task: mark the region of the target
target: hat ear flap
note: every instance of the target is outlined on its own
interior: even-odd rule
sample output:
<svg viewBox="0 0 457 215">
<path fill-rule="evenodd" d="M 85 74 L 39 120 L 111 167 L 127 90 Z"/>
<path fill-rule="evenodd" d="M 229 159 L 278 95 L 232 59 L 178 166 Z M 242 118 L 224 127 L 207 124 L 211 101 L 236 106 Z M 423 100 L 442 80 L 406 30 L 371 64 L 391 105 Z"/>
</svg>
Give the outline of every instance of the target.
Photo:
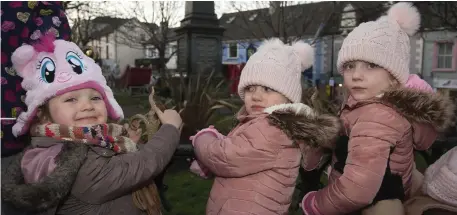
<svg viewBox="0 0 457 215">
<path fill-rule="evenodd" d="M 13 52 L 11 60 L 12 60 L 13 66 L 19 76 L 23 78 L 33 71 L 25 71 L 26 65 L 32 60 L 36 53 L 35 49 L 30 45 L 24 45 L 18 48 Z"/>
</svg>

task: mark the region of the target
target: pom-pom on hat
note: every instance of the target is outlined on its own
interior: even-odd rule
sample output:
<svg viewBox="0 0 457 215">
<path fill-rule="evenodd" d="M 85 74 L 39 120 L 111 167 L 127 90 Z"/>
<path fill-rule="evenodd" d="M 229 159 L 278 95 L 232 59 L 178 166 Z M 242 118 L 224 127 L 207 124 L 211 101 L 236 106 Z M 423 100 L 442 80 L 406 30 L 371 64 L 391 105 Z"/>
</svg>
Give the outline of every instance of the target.
<svg viewBox="0 0 457 215">
<path fill-rule="evenodd" d="M 411 3 L 401 2 L 392 6 L 388 11 L 386 16 L 382 16 L 378 20 L 364 23 L 355 28 L 344 40 L 338 56 L 337 67 L 340 72 L 342 72 L 343 66 L 346 62 L 358 60 L 364 61 L 376 64 L 382 67 L 391 73 L 401 84 L 405 84 L 409 77 L 410 49 L 410 44 L 409 37 L 414 35 L 420 27 L 420 15 L 417 9 Z"/>
<path fill-rule="evenodd" d="M 291 101 L 295 103 L 300 102 L 302 90 L 301 83 L 301 73 L 312 66 L 314 61 L 314 50 L 309 44 L 299 41 L 296 42 L 290 46 L 283 43 L 280 39 L 275 38 L 264 41 L 257 51 L 257 52 L 252 55 L 243 69 L 238 87 L 238 92 L 241 98 L 244 99 L 244 91 L 246 87 L 253 85 L 258 85 L 268 87 L 282 94 Z"/>
<path fill-rule="evenodd" d="M 20 114 L 13 128 L 13 135 L 19 136 L 27 132 L 30 124 L 36 116 L 38 108 L 43 105 L 50 99 L 68 92 L 81 89 L 90 88 L 98 91 L 103 97 L 110 119 L 117 120 L 123 117 L 123 112 L 121 108 L 114 98 L 112 90 L 107 86 L 105 77 L 102 74 L 100 66 L 95 63 L 94 60 L 86 56 L 76 44 L 63 40 L 55 40 L 52 34 L 48 34 L 38 40 L 40 41 L 33 45 L 24 45 L 16 49 L 12 56 L 12 62 L 17 74 L 23 78 L 21 85 L 27 91 L 25 101 L 27 107 L 27 111 Z"/>
</svg>

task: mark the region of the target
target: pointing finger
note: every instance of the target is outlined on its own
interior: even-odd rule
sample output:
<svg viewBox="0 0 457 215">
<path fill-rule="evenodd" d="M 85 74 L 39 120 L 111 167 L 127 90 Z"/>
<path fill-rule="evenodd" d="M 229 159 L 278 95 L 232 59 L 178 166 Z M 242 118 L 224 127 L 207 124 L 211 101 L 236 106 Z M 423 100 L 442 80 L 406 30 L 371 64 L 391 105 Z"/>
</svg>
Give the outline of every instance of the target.
<svg viewBox="0 0 457 215">
<path fill-rule="evenodd" d="M 158 105 L 153 105 L 151 108 L 155 111 L 158 116 L 162 116 L 163 114 L 164 113 L 160 110 L 161 109 L 156 106 Z"/>
</svg>

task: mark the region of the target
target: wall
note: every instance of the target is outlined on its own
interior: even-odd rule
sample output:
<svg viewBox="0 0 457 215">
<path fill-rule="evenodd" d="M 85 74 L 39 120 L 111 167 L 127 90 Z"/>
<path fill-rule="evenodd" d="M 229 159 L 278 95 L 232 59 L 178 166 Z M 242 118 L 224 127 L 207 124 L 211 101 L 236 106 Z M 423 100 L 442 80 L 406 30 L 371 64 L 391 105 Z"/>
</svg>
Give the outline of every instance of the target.
<svg viewBox="0 0 457 215">
<path fill-rule="evenodd" d="M 334 47 L 333 54 L 333 63 L 332 61 L 332 36 L 328 36 L 321 38 L 322 44 L 321 54 L 320 55 L 322 59 L 321 64 L 322 62 L 321 83 L 324 84 L 328 84 L 328 79 L 329 79 L 331 75 L 332 65 L 333 67 L 333 76 L 336 84 L 342 83 L 342 78 L 340 74 L 338 73 L 337 68 L 337 64 L 338 54 L 342 44 L 344 37 L 343 36 L 335 35 L 333 38 L 334 39 L 333 46 Z"/>
<path fill-rule="evenodd" d="M 127 65 L 133 66 L 135 61 L 135 59 L 142 58 L 143 58 L 144 54 L 144 50 L 142 49 L 138 49 L 132 48 L 126 45 L 121 44 L 117 44 L 117 54 L 118 58 L 116 60 L 118 63 L 121 71 L 123 71 L 126 69 Z"/>
<path fill-rule="evenodd" d="M 127 65 L 134 65 L 135 59 L 144 57 L 144 51 L 142 47 L 138 42 L 132 41 L 128 45 L 127 42 L 123 42 L 124 39 L 119 31 L 115 31 L 108 35 L 108 41 L 106 41 L 106 36 L 104 36 L 99 39 L 89 42 L 90 45 L 94 47 L 101 47 L 96 51 L 99 51 L 100 57 L 102 59 L 113 59 L 119 66 L 121 72 L 125 71 Z M 142 32 L 143 29 L 138 28 L 136 31 L 132 32 L 135 35 L 130 35 L 133 37 L 137 36 L 138 32 Z M 106 49 L 108 49 L 108 54 L 107 56 Z M 120 31 L 125 32 L 125 28 L 124 30 Z M 123 26 L 119 27 L 123 29 Z"/>
<path fill-rule="evenodd" d="M 410 59 L 410 73 L 413 74 L 420 74 L 424 76 L 424 75 L 422 71 L 423 55 L 423 40 L 420 34 L 416 34 L 415 36 L 411 37 L 410 38 L 410 50 L 411 54 Z"/>
<path fill-rule="evenodd" d="M 457 70 L 452 72 L 441 72 L 433 71 L 434 51 L 435 42 L 445 40 L 455 40 L 454 47 L 454 55 L 456 54 L 457 32 L 437 31 L 435 32 L 431 32 L 423 33 L 424 39 L 423 68 L 422 72 L 423 72 L 424 77 L 427 77 L 428 81 L 432 86 L 437 85 L 436 81 L 450 80 L 456 82 L 457 82 Z"/>
</svg>

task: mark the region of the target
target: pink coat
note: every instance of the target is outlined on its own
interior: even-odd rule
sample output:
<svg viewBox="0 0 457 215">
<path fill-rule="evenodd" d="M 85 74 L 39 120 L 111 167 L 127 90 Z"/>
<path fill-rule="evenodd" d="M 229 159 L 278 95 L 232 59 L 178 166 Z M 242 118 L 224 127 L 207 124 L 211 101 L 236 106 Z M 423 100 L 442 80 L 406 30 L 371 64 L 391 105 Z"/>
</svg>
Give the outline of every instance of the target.
<svg viewBox="0 0 457 215">
<path fill-rule="evenodd" d="M 216 175 L 207 205 L 206 214 L 211 215 L 242 215 L 249 214 L 266 215 L 287 214 L 291 203 L 302 155 L 296 143 L 300 142 L 308 145 L 321 145 L 332 141 L 337 135 L 341 127 L 338 118 L 330 116 L 319 115 L 305 111 L 295 115 L 294 111 L 286 108 L 276 111 L 271 114 L 247 115 L 243 109 L 239 112 L 238 119 L 240 123 L 226 138 L 221 140 L 210 134 L 206 133 L 198 136 L 195 142 L 195 152 L 199 160 Z M 316 159 L 314 165 L 320 162 Z"/>
<path fill-rule="evenodd" d="M 355 211 L 369 205 L 376 195 L 381 185 L 386 168 L 390 150 L 394 149 L 390 157 L 390 166 L 392 173 L 401 175 L 406 197 L 410 195 L 412 171 L 414 167 L 414 153 L 413 149 L 422 150 L 429 148 L 436 138 L 438 131 L 442 131 L 451 125 L 453 117 L 453 103 L 446 98 L 433 94 L 420 92 L 413 90 L 402 89 L 385 93 L 382 98 L 370 101 L 358 102 L 350 99 L 342 109 L 340 117 L 344 123 L 345 133 L 349 138 L 348 153 L 343 175 L 332 169 L 329 179 L 329 185 L 315 194 L 314 205 L 321 214 L 329 215 L 334 214 L 343 214 Z M 333 164 L 335 164 L 335 155 Z"/>
</svg>

